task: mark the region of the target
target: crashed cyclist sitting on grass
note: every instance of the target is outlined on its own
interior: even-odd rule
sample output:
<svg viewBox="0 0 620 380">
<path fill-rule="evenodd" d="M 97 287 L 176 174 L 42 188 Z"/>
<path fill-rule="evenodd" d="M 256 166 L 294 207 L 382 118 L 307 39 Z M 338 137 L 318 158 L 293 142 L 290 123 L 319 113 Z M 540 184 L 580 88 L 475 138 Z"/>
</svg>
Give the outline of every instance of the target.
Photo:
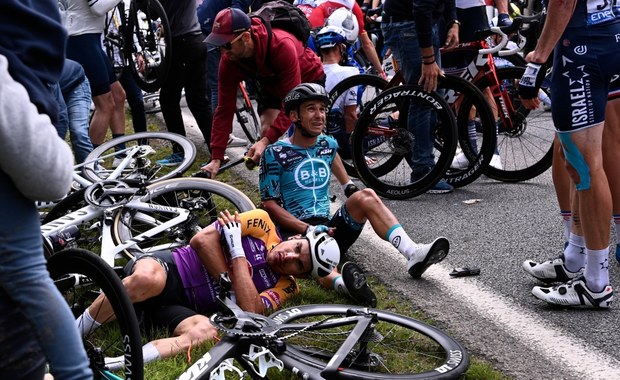
<svg viewBox="0 0 620 380">
<path fill-rule="evenodd" d="M 326 113 L 329 106 L 329 97 L 324 87 L 313 83 L 302 83 L 291 90 L 284 99 L 285 112 L 295 126 L 292 136 L 268 146 L 261 159 L 259 178 L 262 206 L 276 223 L 284 237 L 315 230 L 328 231 L 338 243 L 341 252 L 345 253 L 358 238 L 365 223 L 369 221 L 376 234 L 393 245 L 406 258 L 408 273 L 414 278 L 420 278 L 429 266 L 444 259 L 449 249 L 449 241 L 441 236 L 430 244 L 418 244 L 413 242 L 393 214 L 382 202 L 372 189 L 359 190 L 348 177 L 338 154 L 338 145 L 334 137 L 323 134 L 326 124 Z M 335 271 L 319 281 L 325 287 L 332 287 L 338 291 L 349 293 L 360 302 L 366 301 L 370 304 L 372 300 L 359 299 L 365 295 L 356 288 L 362 283 L 363 275 L 353 263 L 345 263 L 342 267 L 343 278 Z M 330 218 L 330 197 L 329 186 L 332 169 L 348 199 Z M 354 270 L 355 287 L 349 287 L 346 279 L 350 270 Z"/>
<path fill-rule="evenodd" d="M 255 210 L 233 215 L 227 211 L 220 213 L 218 220 L 195 235 L 189 245 L 170 251 L 162 251 L 141 255 L 128 263 L 125 270 L 129 275 L 123 279 L 123 284 L 141 319 L 145 332 L 166 330 L 171 337 L 154 340 L 143 346 L 144 363 L 161 358 L 173 356 L 205 342 L 216 338 L 217 332 L 207 317 L 220 309 L 216 296 L 219 292 L 219 278 L 222 273 L 228 272 L 232 283 L 233 299 L 242 309 L 250 312 L 268 314 L 281 307 L 284 301 L 298 293 L 299 289 L 293 276 L 311 276 L 318 278 L 328 275 L 340 260 L 340 252 L 336 241 L 326 233 L 311 231 L 304 236 L 298 235 L 283 241 L 265 210 Z M 75 321 L 83 336 L 101 325 L 114 319 L 113 311 L 106 297 L 102 295 Z M 125 359 L 121 356 L 116 358 L 106 358 L 106 365 L 113 371 L 121 368 Z"/>
</svg>

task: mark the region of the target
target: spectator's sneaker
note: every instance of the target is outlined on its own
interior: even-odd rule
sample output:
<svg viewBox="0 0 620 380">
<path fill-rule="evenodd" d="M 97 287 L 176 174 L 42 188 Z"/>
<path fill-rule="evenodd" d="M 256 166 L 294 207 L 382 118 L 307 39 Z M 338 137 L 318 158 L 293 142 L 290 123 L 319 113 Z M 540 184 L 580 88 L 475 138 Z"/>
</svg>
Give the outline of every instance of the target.
<svg viewBox="0 0 620 380">
<path fill-rule="evenodd" d="M 568 282 L 551 287 L 543 287 L 537 286 L 532 289 L 532 294 L 537 298 L 553 305 L 564 306 L 586 307 L 593 308 L 610 308 L 613 300 L 613 290 L 610 285 L 606 286 L 601 292 L 593 292 L 588 289 L 586 281 L 582 275 Z"/>
<path fill-rule="evenodd" d="M 347 290 L 351 296 L 358 304 L 375 308 L 377 304 L 377 299 L 374 293 L 370 288 L 366 280 L 366 278 L 363 272 L 359 266 L 352 262 L 345 262 L 341 269 L 342 278 Z"/>
<path fill-rule="evenodd" d="M 523 269 L 529 274 L 538 280 L 546 283 L 557 282 L 566 282 L 580 276 L 583 272 L 583 268 L 576 272 L 569 271 L 564 264 L 564 256 L 560 255 L 559 257 L 545 262 L 539 263 L 529 260 L 524 261 L 522 265 Z"/>
<path fill-rule="evenodd" d="M 162 166 L 176 166 L 180 164 L 183 160 L 184 158 L 182 154 L 176 153 L 174 153 L 160 160 L 157 160 L 156 163 Z"/>
<path fill-rule="evenodd" d="M 440 262 L 447 256 L 449 249 L 449 241 L 443 237 L 436 238 L 436 240 L 429 244 L 418 244 L 417 248 L 425 257 L 420 261 L 416 261 L 415 257 L 419 257 L 419 255 L 414 255 L 408 260 L 407 269 L 409 274 L 414 278 L 420 278 L 430 265 Z"/>
<path fill-rule="evenodd" d="M 501 162 L 501 158 L 499 154 L 494 154 L 492 157 L 492 158 L 489 163 L 489 167 L 490 166 L 498 170 L 502 170 L 503 168 L 503 166 Z"/>
<path fill-rule="evenodd" d="M 461 151 L 455 155 L 450 166 L 450 169 L 463 170 L 467 169 L 469 167 L 470 163 L 465 154 Z"/>
<path fill-rule="evenodd" d="M 242 138 L 240 138 L 231 133 L 228 140 L 227 147 L 243 147 L 247 145 L 248 141 Z"/>
<path fill-rule="evenodd" d="M 428 190 L 427 192 L 431 194 L 442 194 L 449 193 L 453 192 L 454 188 L 453 186 L 449 184 L 443 179 L 441 179 L 441 180 Z"/>
</svg>

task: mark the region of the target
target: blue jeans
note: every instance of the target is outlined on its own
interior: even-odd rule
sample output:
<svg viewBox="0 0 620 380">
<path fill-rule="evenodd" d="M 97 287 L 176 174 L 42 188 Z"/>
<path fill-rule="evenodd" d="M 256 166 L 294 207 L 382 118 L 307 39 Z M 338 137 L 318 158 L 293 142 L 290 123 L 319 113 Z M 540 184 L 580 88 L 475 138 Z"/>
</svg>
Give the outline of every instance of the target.
<svg viewBox="0 0 620 380">
<path fill-rule="evenodd" d="M 385 45 L 391 49 L 406 83 L 411 84 L 417 84 L 421 75 L 422 59 L 418 42 L 418 38 L 413 21 L 382 23 L 381 27 Z M 433 152 L 433 133 L 431 125 L 432 112 L 428 109 L 421 109 L 413 104 L 409 106 L 408 119 L 408 127 L 415 140 L 411 162 L 414 172 L 423 175 L 431 169 L 435 164 Z M 437 26 L 433 25 L 433 32 L 436 60 L 440 63 L 438 44 Z"/>
<path fill-rule="evenodd" d="M 39 216 L 34 203 L 21 195 L 6 174 L 0 171 L 0 285 L 7 296 L 15 302 L 20 310 L 30 323 L 50 364 L 50 370 L 56 379 L 93 379 L 87 356 L 72 313 L 51 279 L 46 267 L 46 262 L 43 253 Z M 23 343 L 14 341 L 17 348 Z"/>
<path fill-rule="evenodd" d="M 142 91 L 136 82 L 129 68 L 125 68 L 122 72 L 119 81 L 126 94 L 126 99 L 129 106 L 132 117 L 132 121 L 135 133 L 147 131 L 146 113 L 145 112 L 143 95 Z"/>
<path fill-rule="evenodd" d="M 69 128 L 71 143 L 77 164 L 84 162 L 89 153 L 94 149 L 90 139 L 89 131 L 91 96 L 90 84 L 85 76 L 83 81 L 67 94 L 65 94 L 65 101 L 67 109 L 69 124 Z"/>
<path fill-rule="evenodd" d="M 218 83 L 219 67 L 219 63 L 221 56 L 219 48 L 213 48 L 209 44 L 209 50 L 207 54 L 208 76 L 208 83 L 210 94 L 212 112 L 215 113 L 218 103 Z"/>
</svg>

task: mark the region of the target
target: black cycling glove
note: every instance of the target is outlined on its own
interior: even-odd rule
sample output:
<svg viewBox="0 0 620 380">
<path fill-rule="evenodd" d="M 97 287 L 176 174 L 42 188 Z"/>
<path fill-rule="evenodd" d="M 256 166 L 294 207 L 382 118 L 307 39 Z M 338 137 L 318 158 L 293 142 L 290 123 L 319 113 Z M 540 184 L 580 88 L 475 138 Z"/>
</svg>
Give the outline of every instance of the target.
<svg viewBox="0 0 620 380">
<path fill-rule="evenodd" d="M 518 92 L 519 96 L 523 99 L 533 99 L 538 96 L 538 92 L 543 81 L 545 77 L 546 71 L 546 65 L 544 64 L 531 62 L 527 64 L 524 74 L 519 82 Z"/>
</svg>

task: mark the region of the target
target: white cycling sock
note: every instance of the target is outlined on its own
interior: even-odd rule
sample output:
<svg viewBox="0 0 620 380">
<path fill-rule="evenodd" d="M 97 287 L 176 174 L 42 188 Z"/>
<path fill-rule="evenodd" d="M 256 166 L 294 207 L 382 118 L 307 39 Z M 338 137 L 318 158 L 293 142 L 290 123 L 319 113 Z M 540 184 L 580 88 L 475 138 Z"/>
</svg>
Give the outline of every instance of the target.
<svg viewBox="0 0 620 380">
<path fill-rule="evenodd" d="M 586 248 L 587 260 L 584 275 L 589 289 L 594 292 L 601 292 L 609 283 L 609 263 L 608 259 L 609 253 L 609 247 L 599 250 L 593 250 Z"/>
<path fill-rule="evenodd" d="M 405 231 L 400 224 L 396 224 L 390 228 L 385 239 L 389 242 L 408 260 L 416 251 L 415 249 L 417 244 L 413 242 Z"/>
<path fill-rule="evenodd" d="M 93 319 L 87 308 L 83 314 L 79 316 L 76 320 L 76 325 L 78 328 L 82 337 L 96 329 L 102 324 Z"/>
<path fill-rule="evenodd" d="M 346 286 L 342 277 L 343 276 L 338 276 L 332 280 L 332 288 L 339 293 L 349 296 L 350 294 Z"/>
<path fill-rule="evenodd" d="M 150 343 L 145 344 L 142 349 L 143 353 L 143 360 L 144 364 L 151 362 L 160 358 L 160 354 L 152 342 L 148 342 Z M 116 371 L 120 370 L 124 368 L 124 356 L 118 356 L 116 357 L 108 357 L 104 358 L 105 366 L 111 371 Z"/>
<path fill-rule="evenodd" d="M 564 229 L 564 238 L 566 242 L 568 242 L 570 235 L 571 231 L 572 217 L 572 213 L 570 210 L 566 211 L 567 210 L 561 210 L 560 213 L 561 216 Z"/>
<path fill-rule="evenodd" d="M 568 270 L 572 272 L 577 272 L 586 265 L 585 242 L 584 237 L 570 233 L 569 239 L 569 243 L 564 251 L 565 265 Z"/>
</svg>

